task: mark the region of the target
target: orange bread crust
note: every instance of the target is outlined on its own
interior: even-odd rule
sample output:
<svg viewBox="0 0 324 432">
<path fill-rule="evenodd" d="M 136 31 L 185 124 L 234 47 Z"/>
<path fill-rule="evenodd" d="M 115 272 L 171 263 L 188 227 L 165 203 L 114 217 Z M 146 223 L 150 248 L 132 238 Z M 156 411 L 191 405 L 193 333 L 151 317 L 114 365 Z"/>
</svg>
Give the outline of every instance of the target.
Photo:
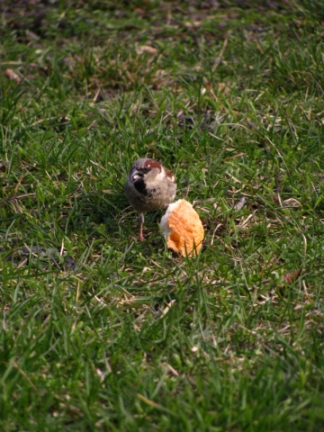
<svg viewBox="0 0 324 432">
<path fill-rule="evenodd" d="M 194 254 L 195 255 L 200 251 L 204 237 L 204 230 L 199 216 L 188 201 L 182 199 L 170 205 L 167 210 L 161 221 L 161 227 L 168 247 L 183 256 Z"/>
</svg>

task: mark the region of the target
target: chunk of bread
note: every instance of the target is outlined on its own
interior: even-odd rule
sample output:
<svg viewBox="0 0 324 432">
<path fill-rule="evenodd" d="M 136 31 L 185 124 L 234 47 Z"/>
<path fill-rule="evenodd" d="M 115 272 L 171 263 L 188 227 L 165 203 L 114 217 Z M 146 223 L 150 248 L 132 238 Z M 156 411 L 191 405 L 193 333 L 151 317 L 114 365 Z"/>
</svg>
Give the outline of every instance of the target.
<svg viewBox="0 0 324 432">
<path fill-rule="evenodd" d="M 164 238 L 166 239 L 167 247 L 180 254 L 183 256 L 196 255 L 201 249 L 204 237 L 204 229 L 198 214 L 187 200 L 181 199 L 169 205 L 165 214 L 161 220 L 161 227 Z"/>
</svg>

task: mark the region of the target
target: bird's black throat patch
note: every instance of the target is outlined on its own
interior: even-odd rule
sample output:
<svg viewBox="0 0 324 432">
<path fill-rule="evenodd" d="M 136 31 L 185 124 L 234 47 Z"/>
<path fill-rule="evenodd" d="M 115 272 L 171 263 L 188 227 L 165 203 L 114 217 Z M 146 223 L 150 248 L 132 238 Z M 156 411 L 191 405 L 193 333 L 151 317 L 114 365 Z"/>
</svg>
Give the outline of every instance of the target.
<svg viewBox="0 0 324 432">
<path fill-rule="evenodd" d="M 140 178 L 134 182 L 134 186 L 139 193 L 145 196 L 149 195 L 144 181 L 142 178 Z"/>
</svg>

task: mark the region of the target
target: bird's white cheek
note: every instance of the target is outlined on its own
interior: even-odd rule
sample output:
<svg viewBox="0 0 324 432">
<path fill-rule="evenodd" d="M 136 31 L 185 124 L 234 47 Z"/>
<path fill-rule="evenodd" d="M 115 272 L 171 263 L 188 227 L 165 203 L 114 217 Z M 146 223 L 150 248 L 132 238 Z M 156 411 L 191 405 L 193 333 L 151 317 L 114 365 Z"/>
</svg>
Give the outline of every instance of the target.
<svg viewBox="0 0 324 432">
<path fill-rule="evenodd" d="M 156 175 L 154 178 L 154 181 L 163 181 L 165 178 L 165 174 L 163 170 L 157 174 Z"/>
</svg>

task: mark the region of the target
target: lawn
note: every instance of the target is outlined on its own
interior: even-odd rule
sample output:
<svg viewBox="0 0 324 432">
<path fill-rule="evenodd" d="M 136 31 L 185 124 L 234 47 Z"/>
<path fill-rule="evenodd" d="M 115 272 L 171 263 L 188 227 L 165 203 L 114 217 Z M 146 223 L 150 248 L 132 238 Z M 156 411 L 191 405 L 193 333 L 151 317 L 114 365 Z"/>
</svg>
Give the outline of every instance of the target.
<svg viewBox="0 0 324 432">
<path fill-rule="evenodd" d="M 136 431 L 256 431 L 319 431 L 324 429 L 324 282 L 324 8 L 322 1 L 264 0 L 110 1 L 2 0 L 0 18 L 0 340 L 0 430 L 5 432 Z M 145 155 L 161 161 L 177 175 L 178 197 L 192 202 L 205 227 L 204 247 L 198 257 L 180 258 L 168 251 L 158 226 L 162 213 L 147 214 L 144 229 L 146 242 L 138 242 L 138 218 L 124 196 L 124 183 L 132 161 Z"/>
</svg>

